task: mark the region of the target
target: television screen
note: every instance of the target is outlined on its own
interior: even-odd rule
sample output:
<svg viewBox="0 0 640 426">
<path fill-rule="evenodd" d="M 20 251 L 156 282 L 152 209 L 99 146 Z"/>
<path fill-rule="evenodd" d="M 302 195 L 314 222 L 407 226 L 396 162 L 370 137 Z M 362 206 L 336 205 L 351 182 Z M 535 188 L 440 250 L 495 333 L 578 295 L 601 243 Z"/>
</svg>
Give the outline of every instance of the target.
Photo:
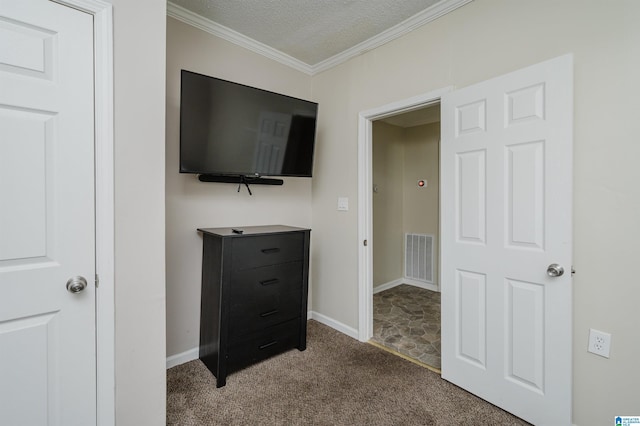
<svg viewBox="0 0 640 426">
<path fill-rule="evenodd" d="M 293 176 L 312 177 L 317 110 L 317 103 L 291 97 L 183 70 L 181 75 L 180 128 L 180 173 L 187 173 L 241 176 Z"/>
</svg>

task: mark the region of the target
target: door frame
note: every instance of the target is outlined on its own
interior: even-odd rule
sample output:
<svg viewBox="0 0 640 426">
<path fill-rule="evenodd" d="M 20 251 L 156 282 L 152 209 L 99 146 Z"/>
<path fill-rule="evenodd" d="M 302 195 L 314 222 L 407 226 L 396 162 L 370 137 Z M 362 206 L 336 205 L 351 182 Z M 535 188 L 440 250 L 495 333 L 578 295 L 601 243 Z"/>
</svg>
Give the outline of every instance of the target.
<svg viewBox="0 0 640 426">
<path fill-rule="evenodd" d="M 94 117 L 95 173 L 95 211 L 96 279 L 97 283 L 95 304 L 96 314 L 96 425 L 115 425 L 115 345 L 114 242 L 115 229 L 114 224 L 114 129 L 113 107 L 114 103 L 113 88 L 113 8 L 111 4 L 101 0 L 49 0 L 81 11 L 93 15 L 94 49 Z"/>
<path fill-rule="evenodd" d="M 454 86 L 449 86 L 419 95 L 360 112 L 358 122 L 358 248 L 358 339 L 363 342 L 368 341 L 373 335 L 373 213 L 373 197 L 372 193 L 373 181 L 372 146 L 373 140 L 372 121 L 381 119 L 440 103 L 442 95 L 454 90 Z"/>
</svg>

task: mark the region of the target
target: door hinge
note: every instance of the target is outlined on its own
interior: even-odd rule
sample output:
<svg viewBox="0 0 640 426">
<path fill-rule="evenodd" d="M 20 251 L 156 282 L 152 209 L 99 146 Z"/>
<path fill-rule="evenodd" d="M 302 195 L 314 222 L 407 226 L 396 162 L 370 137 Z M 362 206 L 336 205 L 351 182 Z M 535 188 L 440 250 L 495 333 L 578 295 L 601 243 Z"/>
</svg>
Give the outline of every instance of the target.
<svg viewBox="0 0 640 426">
<path fill-rule="evenodd" d="M 98 288 L 99 286 L 99 276 L 96 272 L 95 277 L 95 287 Z"/>
<path fill-rule="evenodd" d="M 363 245 L 366 246 L 368 245 L 368 241 L 366 238 L 363 242 Z"/>
</svg>

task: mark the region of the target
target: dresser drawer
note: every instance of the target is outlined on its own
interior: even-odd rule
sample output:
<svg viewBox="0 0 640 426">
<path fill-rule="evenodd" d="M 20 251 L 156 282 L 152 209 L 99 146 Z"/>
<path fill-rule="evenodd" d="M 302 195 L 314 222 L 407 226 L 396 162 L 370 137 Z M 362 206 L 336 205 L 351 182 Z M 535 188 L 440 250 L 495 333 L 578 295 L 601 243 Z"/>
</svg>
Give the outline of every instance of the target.
<svg viewBox="0 0 640 426">
<path fill-rule="evenodd" d="M 231 302 L 229 314 L 229 323 L 228 327 L 230 340 L 234 340 L 239 338 L 248 333 L 266 328 L 300 316 L 301 312 L 301 290 L 295 290 L 290 292 L 280 293 L 271 293 L 259 299 L 248 299 Z"/>
<path fill-rule="evenodd" d="M 229 294 L 230 299 L 235 301 L 260 299 L 276 293 L 295 291 L 301 287 L 303 268 L 301 260 L 294 262 L 242 270 L 236 272 L 230 277 Z"/>
<path fill-rule="evenodd" d="M 294 261 L 303 259 L 304 253 L 303 249 L 304 245 L 304 233 L 300 232 L 292 232 L 294 233 L 253 236 L 233 239 L 232 256 L 232 268 L 234 271 Z"/>
<path fill-rule="evenodd" d="M 227 358 L 229 371 L 233 371 L 248 365 L 265 359 L 279 353 L 299 346 L 300 332 L 300 320 L 296 319 L 260 331 L 249 335 L 244 339 L 229 344 Z"/>
</svg>

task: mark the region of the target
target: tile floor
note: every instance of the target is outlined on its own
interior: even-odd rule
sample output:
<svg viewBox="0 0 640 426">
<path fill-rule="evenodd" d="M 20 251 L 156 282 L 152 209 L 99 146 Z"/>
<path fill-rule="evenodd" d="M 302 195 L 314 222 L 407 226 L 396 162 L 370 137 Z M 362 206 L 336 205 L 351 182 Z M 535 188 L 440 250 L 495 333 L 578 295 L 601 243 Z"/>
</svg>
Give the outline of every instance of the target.
<svg viewBox="0 0 640 426">
<path fill-rule="evenodd" d="M 372 340 L 391 349 L 438 369 L 441 367 L 440 348 L 440 293 L 409 285 L 403 284 L 373 295 L 373 336 Z"/>
</svg>

